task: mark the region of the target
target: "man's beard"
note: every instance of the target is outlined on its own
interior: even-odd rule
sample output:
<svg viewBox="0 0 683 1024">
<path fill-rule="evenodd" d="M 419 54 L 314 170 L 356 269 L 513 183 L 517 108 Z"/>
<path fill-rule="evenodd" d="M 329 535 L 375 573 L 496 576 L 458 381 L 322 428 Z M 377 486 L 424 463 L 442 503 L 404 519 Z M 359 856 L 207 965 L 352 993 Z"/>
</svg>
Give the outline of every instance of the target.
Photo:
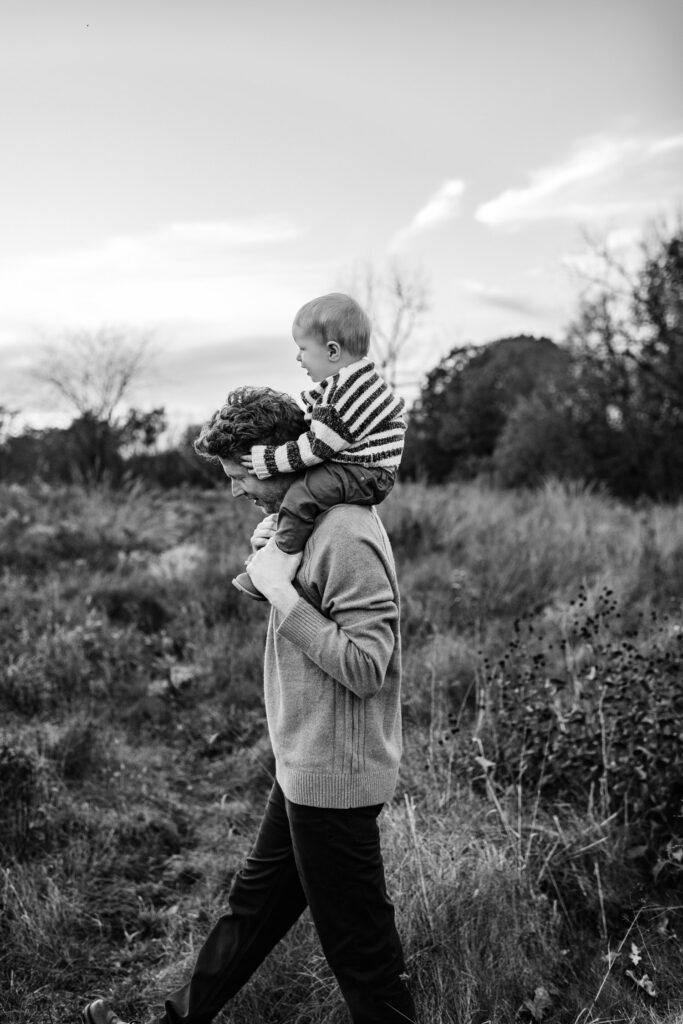
<svg viewBox="0 0 683 1024">
<path fill-rule="evenodd" d="M 294 479 L 291 475 L 287 475 L 282 481 L 278 480 L 276 485 L 274 480 L 272 492 L 265 496 L 259 498 L 259 503 L 262 509 L 268 514 L 273 514 L 279 512 L 280 507 L 285 496 Z"/>
</svg>

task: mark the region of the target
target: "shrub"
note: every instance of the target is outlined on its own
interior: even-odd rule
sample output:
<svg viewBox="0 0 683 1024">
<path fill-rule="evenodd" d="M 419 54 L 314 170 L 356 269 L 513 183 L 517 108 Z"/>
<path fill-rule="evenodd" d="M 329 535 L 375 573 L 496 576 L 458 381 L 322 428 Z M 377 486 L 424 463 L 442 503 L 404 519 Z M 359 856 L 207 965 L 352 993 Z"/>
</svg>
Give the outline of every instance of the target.
<svg viewBox="0 0 683 1024">
<path fill-rule="evenodd" d="M 591 478 L 592 462 L 578 435 L 567 411 L 563 408 L 557 394 L 551 389 L 547 392 L 534 392 L 531 396 L 520 399 L 508 417 L 496 445 L 493 460 L 496 477 L 502 485 L 510 487 L 537 486 L 549 477 L 565 480 L 586 479 Z"/>
<path fill-rule="evenodd" d="M 549 797 L 586 801 L 606 815 L 617 812 L 642 831 L 647 841 L 660 846 L 680 830 L 683 793 L 683 693 L 679 684 L 683 667 L 683 631 L 672 619 L 651 612 L 646 637 L 635 644 L 636 631 L 620 628 L 621 615 L 608 587 L 592 603 L 584 590 L 573 602 L 564 634 L 553 643 L 529 622 L 514 621 L 515 636 L 496 666 L 488 665 L 480 702 L 482 730 L 498 781 L 512 783 L 521 780 Z"/>
<path fill-rule="evenodd" d="M 47 744 L 46 754 L 55 762 L 60 774 L 65 780 L 72 781 L 82 780 L 97 766 L 101 764 L 103 759 L 97 724 L 91 719 L 78 716 L 59 731 L 53 742 Z"/>
<path fill-rule="evenodd" d="M 150 634 L 157 633 L 167 625 L 172 616 L 164 600 L 160 584 L 146 577 L 138 579 L 133 578 L 123 581 L 112 579 L 92 592 L 92 602 L 95 607 L 105 612 L 110 621 L 119 623 L 136 625 L 143 633 Z"/>
</svg>

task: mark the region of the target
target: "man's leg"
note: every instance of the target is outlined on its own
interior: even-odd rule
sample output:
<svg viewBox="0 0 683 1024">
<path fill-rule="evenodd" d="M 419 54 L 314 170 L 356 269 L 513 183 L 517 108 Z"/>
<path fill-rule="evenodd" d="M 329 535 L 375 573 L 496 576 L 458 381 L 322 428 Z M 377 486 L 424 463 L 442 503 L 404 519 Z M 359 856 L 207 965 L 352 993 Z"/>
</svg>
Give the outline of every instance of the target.
<svg viewBox="0 0 683 1024">
<path fill-rule="evenodd" d="M 319 809 L 287 802 L 294 852 L 301 881 L 323 949 L 350 1010 L 353 1024 L 403 1024 L 416 1021 L 414 1003 L 401 976 L 405 968 L 400 940 L 395 927 L 393 906 L 387 896 L 377 820 L 381 805 L 347 810 Z"/>
<path fill-rule="evenodd" d="M 167 999 L 160 1024 L 208 1024 L 228 1000 L 242 987 L 274 946 L 286 933 L 305 909 L 306 899 L 297 873 L 284 797 L 276 782 L 269 798 L 256 842 L 243 867 L 234 879 L 228 899 L 229 911 L 216 923 L 201 949 L 189 982 Z"/>
</svg>

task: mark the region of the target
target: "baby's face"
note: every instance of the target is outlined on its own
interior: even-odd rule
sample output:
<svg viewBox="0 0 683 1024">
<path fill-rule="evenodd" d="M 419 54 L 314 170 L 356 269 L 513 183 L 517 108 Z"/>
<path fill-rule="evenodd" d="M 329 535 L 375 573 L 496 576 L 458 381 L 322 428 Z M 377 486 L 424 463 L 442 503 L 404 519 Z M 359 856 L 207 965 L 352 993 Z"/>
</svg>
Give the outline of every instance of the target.
<svg viewBox="0 0 683 1024">
<path fill-rule="evenodd" d="M 302 332 L 295 324 L 292 329 L 292 334 L 298 350 L 296 358 L 312 380 L 318 382 L 339 371 L 341 362 L 331 360 L 328 348 L 319 336 Z"/>
</svg>

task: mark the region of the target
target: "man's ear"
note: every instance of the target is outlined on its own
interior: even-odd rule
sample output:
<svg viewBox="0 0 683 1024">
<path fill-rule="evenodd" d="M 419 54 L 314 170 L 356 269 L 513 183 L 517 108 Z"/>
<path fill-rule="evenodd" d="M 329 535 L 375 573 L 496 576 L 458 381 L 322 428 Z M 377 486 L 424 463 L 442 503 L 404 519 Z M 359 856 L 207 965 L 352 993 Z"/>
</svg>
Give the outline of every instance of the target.
<svg viewBox="0 0 683 1024">
<path fill-rule="evenodd" d="M 328 359 L 332 362 L 338 361 L 341 356 L 341 352 L 342 352 L 340 344 L 335 340 L 329 340 L 326 344 Z"/>
</svg>

